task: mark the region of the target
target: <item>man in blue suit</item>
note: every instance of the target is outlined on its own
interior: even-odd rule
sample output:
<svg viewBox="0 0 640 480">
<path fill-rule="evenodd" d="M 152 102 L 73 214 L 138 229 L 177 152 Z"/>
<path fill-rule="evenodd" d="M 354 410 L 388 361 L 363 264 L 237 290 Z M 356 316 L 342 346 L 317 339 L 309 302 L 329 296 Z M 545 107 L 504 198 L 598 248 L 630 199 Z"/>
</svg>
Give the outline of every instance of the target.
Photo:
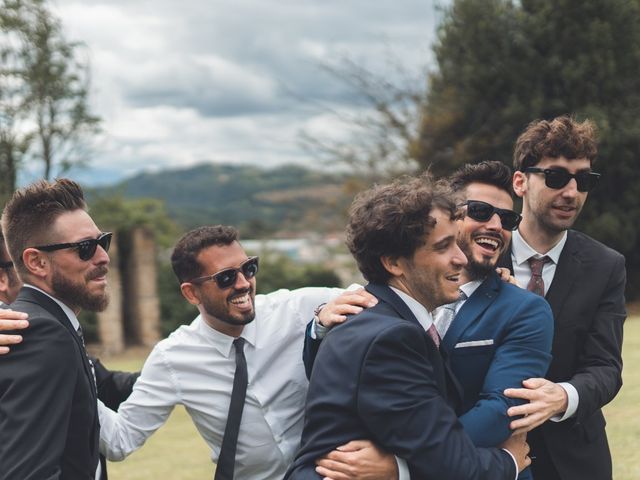
<svg viewBox="0 0 640 480">
<path fill-rule="evenodd" d="M 447 397 L 457 389 L 439 352 L 440 341 L 430 314 L 434 308 L 457 299 L 460 274 L 467 261 L 456 243 L 455 201 L 446 191 L 433 187 L 426 178 L 401 179 L 390 185 L 378 186 L 360 194 L 352 205 L 347 232 L 347 243 L 363 274 L 370 282 L 366 289 L 379 299 L 379 303 L 333 329 L 327 336 L 320 347 L 310 381 L 300 450 L 286 478 L 305 479 L 321 479 L 315 468 L 315 459 L 345 443 L 358 438 L 369 438 L 386 451 L 406 460 L 412 477 L 423 480 L 445 478 L 449 480 L 512 479 L 529 461 L 520 449 L 522 440 L 512 437 L 503 446 L 516 455 L 517 469 L 510 455 L 497 449 L 476 449 L 458 421 L 454 411 L 447 402 Z"/>
<path fill-rule="evenodd" d="M 433 312 L 435 324 L 442 339 L 442 350 L 447 354 L 450 365 L 463 390 L 460 421 L 476 446 L 486 447 L 497 446 L 510 436 L 508 408 L 515 405 L 514 400 L 503 396 L 504 389 L 517 386 L 533 372 L 540 377 L 544 377 L 551 359 L 550 353 L 553 331 L 552 314 L 549 305 L 538 296 L 501 280 L 495 269 L 499 257 L 510 245 L 511 231 L 517 228 L 521 216 L 513 211 L 511 171 L 502 162 L 483 162 L 478 164 L 464 166 L 450 177 L 451 187 L 461 196 L 466 215 L 459 223 L 458 244 L 469 260 L 461 273 L 461 297 L 455 302 L 438 308 Z M 355 455 L 351 452 L 334 451 L 319 461 L 321 472 L 331 478 L 356 466 L 349 462 Z M 332 303 L 320 312 L 319 318 L 337 315 Z M 530 473 L 524 471 L 519 478 L 531 478 Z M 307 353 L 313 345 L 307 344 Z"/>
</svg>

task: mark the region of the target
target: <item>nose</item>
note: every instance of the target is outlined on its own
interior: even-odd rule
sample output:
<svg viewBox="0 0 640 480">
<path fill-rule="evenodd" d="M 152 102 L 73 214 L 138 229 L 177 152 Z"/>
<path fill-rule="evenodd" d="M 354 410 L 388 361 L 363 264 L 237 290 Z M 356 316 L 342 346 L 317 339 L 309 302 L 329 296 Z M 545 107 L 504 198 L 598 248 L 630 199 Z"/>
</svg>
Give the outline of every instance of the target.
<svg viewBox="0 0 640 480">
<path fill-rule="evenodd" d="M 567 185 L 562 189 L 562 196 L 566 198 L 573 198 L 577 196 L 578 195 L 577 182 L 575 178 L 571 178 Z"/>
<path fill-rule="evenodd" d="M 455 266 L 462 268 L 468 263 L 467 257 L 456 243 L 454 246 L 453 254 L 451 259 L 451 263 Z"/>
<path fill-rule="evenodd" d="M 489 231 L 490 230 L 498 231 L 502 229 L 502 223 L 500 218 L 498 214 L 494 213 L 490 219 L 486 222 L 486 227 Z"/>
<path fill-rule="evenodd" d="M 241 271 L 237 271 L 236 281 L 233 287 L 237 290 L 241 290 L 250 288 L 251 284 L 249 280 L 244 275 Z"/>
<path fill-rule="evenodd" d="M 108 254 L 106 251 L 102 246 L 98 245 L 96 249 L 96 251 L 92 259 L 94 264 L 99 265 L 107 265 L 110 263 L 110 259 Z"/>
</svg>

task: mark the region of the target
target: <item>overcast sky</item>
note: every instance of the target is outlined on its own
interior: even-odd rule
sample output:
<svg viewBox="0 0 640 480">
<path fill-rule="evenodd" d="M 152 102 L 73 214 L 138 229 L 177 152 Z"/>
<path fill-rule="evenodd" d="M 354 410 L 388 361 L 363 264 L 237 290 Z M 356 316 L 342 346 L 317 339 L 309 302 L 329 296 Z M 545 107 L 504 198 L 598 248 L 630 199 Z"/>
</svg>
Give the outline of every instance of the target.
<svg viewBox="0 0 640 480">
<path fill-rule="evenodd" d="M 145 169 L 192 165 L 203 161 L 258 164 L 268 166 L 289 163 L 314 164 L 299 144 L 300 129 L 331 134 L 336 122 L 318 104 L 341 109 L 359 108 L 351 91 L 318 67 L 324 62 L 334 62 L 346 56 L 381 74 L 393 74 L 387 66 L 390 53 L 409 69 L 420 69 L 430 61 L 430 47 L 440 15 L 434 5 L 438 0 L 110 0 L 57 0 L 54 4 L 69 39 L 85 42 L 92 67 L 92 102 L 95 112 L 103 118 L 103 133 L 94 146 L 93 181 L 108 181 Z M 74 175 L 87 181 L 87 173 Z"/>
</svg>

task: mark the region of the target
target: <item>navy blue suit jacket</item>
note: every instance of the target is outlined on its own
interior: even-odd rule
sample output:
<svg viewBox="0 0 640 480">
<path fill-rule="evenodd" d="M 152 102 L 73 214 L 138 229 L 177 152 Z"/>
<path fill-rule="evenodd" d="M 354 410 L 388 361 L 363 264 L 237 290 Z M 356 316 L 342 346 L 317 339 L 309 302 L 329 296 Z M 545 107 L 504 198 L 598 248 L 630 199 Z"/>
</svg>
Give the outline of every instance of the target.
<svg viewBox="0 0 640 480">
<path fill-rule="evenodd" d="M 384 449 L 406 460 L 413 478 L 460 480 L 512 480 L 516 474 L 514 462 L 508 454 L 498 449 L 476 449 L 446 400 L 448 374 L 440 353 L 405 303 L 386 285 L 369 284 L 366 289 L 379 299 L 379 303 L 333 329 L 325 338 L 319 350 L 311 377 L 307 399 L 305 421 L 300 447 L 295 460 L 285 478 L 304 479 L 319 479 L 314 469 L 314 460 L 350 440 L 367 437 Z"/>
<path fill-rule="evenodd" d="M 450 365 L 463 390 L 463 400 L 461 422 L 476 446 L 490 447 L 499 445 L 511 435 L 509 424 L 511 420 L 506 413 L 508 408 L 524 402 L 506 398 L 502 392 L 507 388 L 521 388 L 523 379 L 545 376 L 551 359 L 550 353 L 553 335 L 553 317 L 548 303 L 541 297 L 502 280 L 492 272 L 465 302 L 442 340 L 442 348 L 447 352 Z"/>
</svg>

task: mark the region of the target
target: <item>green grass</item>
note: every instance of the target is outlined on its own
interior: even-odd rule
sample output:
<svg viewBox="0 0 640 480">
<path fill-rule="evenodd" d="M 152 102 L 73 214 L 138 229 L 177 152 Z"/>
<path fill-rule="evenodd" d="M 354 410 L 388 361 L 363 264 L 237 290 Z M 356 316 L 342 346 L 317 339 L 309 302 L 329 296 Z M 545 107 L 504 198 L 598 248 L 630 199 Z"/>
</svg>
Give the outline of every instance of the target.
<svg viewBox="0 0 640 480">
<path fill-rule="evenodd" d="M 110 463 L 109 476 L 111 480 L 152 480 L 158 478 L 170 478 L 174 480 L 199 480 L 213 477 L 214 465 L 210 460 L 208 448 L 197 432 L 190 419 L 182 407 L 178 407 L 173 413 L 166 425 L 153 435 L 143 447 L 122 462 Z M 612 451 L 614 466 L 614 479 L 619 480 L 635 480 L 640 478 L 640 453 L 637 447 L 640 443 L 640 316 L 637 315 L 628 319 L 625 326 L 625 335 L 623 351 L 624 361 L 624 386 L 617 398 L 605 408 L 608 435 Z M 136 357 L 106 361 L 110 368 L 125 370 L 137 370 L 142 364 L 144 359 L 141 354 Z"/>
</svg>

